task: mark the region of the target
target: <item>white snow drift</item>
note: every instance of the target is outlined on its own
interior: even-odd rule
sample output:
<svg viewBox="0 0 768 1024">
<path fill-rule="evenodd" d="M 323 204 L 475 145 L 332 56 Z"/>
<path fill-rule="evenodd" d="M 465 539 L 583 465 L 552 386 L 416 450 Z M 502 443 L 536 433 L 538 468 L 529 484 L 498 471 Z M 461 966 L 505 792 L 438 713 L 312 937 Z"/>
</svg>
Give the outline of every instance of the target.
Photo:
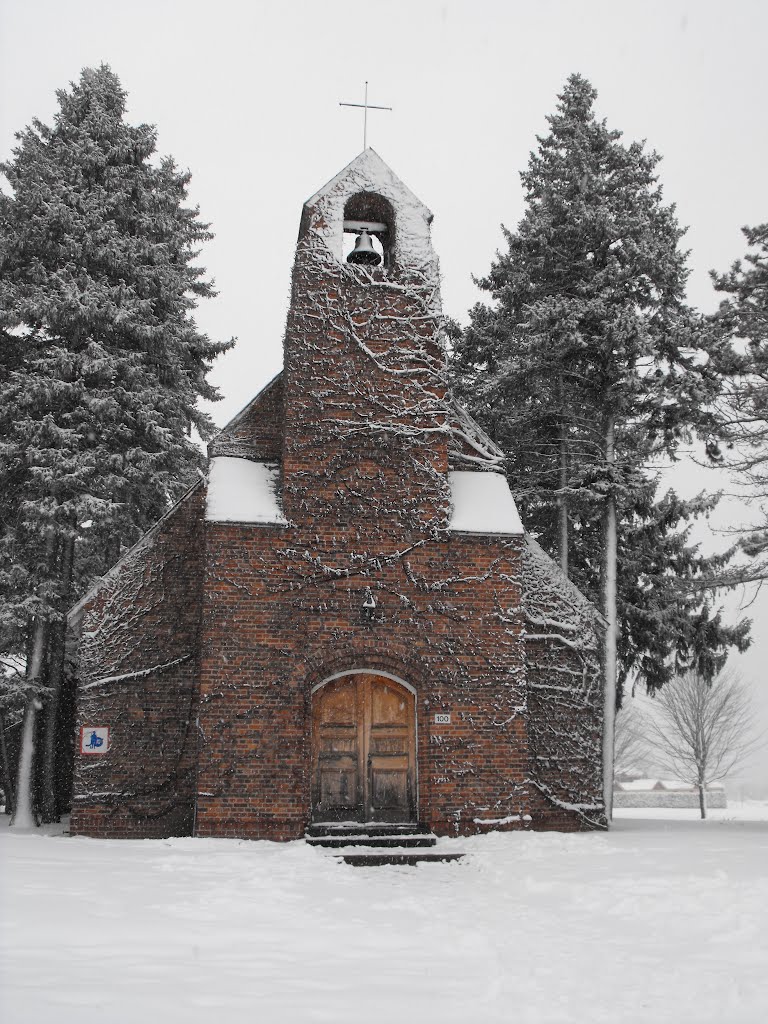
<svg viewBox="0 0 768 1024">
<path fill-rule="evenodd" d="M 229 840 L 103 841 L 0 830 L 0 1018 L 4 1024 L 75 1024 L 85 1020 L 198 1024 L 215 1022 L 417 1024 L 618 1024 L 756 1024 L 768 1018 L 768 876 L 768 821 L 716 820 L 734 813 L 732 808 L 705 822 L 695 820 L 696 810 L 675 812 L 679 820 L 619 820 L 610 834 L 497 833 L 468 840 L 441 840 L 438 848 L 462 848 L 468 856 L 458 863 L 366 869 L 347 866 L 301 842 L 282 844 Z"/>
<path fill-rule="evenodd" d="M 219 455 L 211 460 L 208 483 L 206 517 L 207 521 L 271 524 L 286 524 L 278 502 L 277 487 L 279 470 L 277 464 Z"/>
<path fill-rule="evenodd" d="M 450 531 L 483 534 L 520 535 L 524 532 L 517 508 L 506 478 L 499 473 L 470 471 L 454 471 L 449 473 L 449 478 L 453 510 L 449 525 Z"/>
</svg>

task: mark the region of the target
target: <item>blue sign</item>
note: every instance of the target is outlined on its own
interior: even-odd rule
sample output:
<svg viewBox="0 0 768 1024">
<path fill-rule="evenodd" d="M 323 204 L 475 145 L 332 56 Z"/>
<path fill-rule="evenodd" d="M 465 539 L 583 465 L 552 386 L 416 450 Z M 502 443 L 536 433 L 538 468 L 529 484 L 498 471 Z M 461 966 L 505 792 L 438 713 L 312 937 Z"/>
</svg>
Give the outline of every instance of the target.
<svg viewBox="0 0 768 1024">
<path fill-rule="evenodd" d="M 103 755 L 109 750 L 110 744 L 110 727 L 106 726 L 92 727 L 94 726 L 82 726 L 80 732 L 80 752 L 83 754 L 94 755 L 94 754 Z"/>
</svg>

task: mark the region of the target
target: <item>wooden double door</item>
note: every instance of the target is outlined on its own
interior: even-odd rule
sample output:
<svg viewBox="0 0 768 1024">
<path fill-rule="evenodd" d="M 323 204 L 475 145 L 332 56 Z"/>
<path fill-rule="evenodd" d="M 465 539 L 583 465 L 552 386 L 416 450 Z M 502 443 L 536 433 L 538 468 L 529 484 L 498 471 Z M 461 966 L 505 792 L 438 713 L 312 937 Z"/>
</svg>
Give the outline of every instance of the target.
<svg viewBox="0 0 768 1024">
<path fill-rule="evenodd" d="M 414 695 L 403 686 L 383 676 L 361 672 L 343 676 L 327 683 L 315 692 L 312 699 L 312 754 L 313 760 L 312 821 L 413 822 L 416 816 L 416 748 Z"/>
</svg>

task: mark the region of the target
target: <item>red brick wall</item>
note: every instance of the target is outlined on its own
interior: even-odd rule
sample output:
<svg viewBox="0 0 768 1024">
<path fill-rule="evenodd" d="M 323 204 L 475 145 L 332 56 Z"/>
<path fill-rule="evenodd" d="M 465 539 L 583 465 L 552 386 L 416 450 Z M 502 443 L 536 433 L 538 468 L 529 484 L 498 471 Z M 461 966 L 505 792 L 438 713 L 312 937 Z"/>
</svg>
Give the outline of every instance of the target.
<svg viewBox="0 0 768 1024">
<path fill-rule="evenodd" d="M 445 365 L 439 341 L 439 310 L 435 305 L 436 282 L 414 273 L 389 274 L 338 264 L 321 243 L 310 236 L 299 241 L 294 270 L 291 308 L 285 337 L 285 432 L 283 448 L 284 504 L 288 518 L 307 527 L 328 520 L 346 524 L 394 518 L 393 530 L 421 529 L 435 517 L 444 523 L 447 507 L 448 436 L 441 429 L 446 422 Z"/>
<path fill-rule="evenodd" d="M 233 420 L 226 428 L 219 433 L 209 446 L 209 455 L 238 455 L 242 453 L 253 459 L 279 459 L 282 451 L 283 437 L 283 377 L 281 373 L 269 383 Z"/>
<path fill-rule="evenodd" d="M 78 738 L 80 726 L 111 726 L 110 751 L 104 755 L 82 755 L 76 746 L 71 833 L 116 837 L 158 837 L 192 833 L 194 800 L 195 726 L 203 542 L 202 533 L 203 487 L 196 488 L 112 572 L 84 613 L 80 646 L 77 709 Z"/>
<path fill-rule="evenodd" d="M 530 768 L 533 828 L 566 830 L 598 827 L 605 824 L 602 794 L 601 743 L 603 700 L 599 636 L 600 624 L 594 609 L 534 542 L 526 540 L 522 564 L 526 639 L 525 652 L 530 748 Z"/>
<path fill-rule="evenodd" d="M 501 819 L 529 813 L 526 777 L 528 758 L 521 682 L 522 654 L 515 626 L 499 620 L 498 607 L 519 604 L 519 588 L 503 578 L 519 576 L 519 547 L 498 541 L 464 537 L 426 539 L 406 556 L 396 557 L 404 548 L 384 533 L 366 536 L 366 547 L 377 552 L 369 561 L 355 556 L 360 537 L 332 527 L 310 536 L 291 530 L 209 523 L 207 534 L 208 567 L 203 614 L 204 627 L 200 711 L 201 735 L 197 821 L 198 834 L 288 839 L 303 835 L 310 813 L 310 707 L 312 687 L 338 672 L 359 669 L 388 672 L 412 685 L 417 692 L 420 818 L 441 834 L 476 832 L 486 827 L 474 819 Z M 361 608 L 366 585 L 378 600 L 375 621 L 364 623 Z M 434 713 L 451 712 L 451 726 L 435 726 Z M 311 560 L 302 557 L 311 542 Z"/>
</svg>

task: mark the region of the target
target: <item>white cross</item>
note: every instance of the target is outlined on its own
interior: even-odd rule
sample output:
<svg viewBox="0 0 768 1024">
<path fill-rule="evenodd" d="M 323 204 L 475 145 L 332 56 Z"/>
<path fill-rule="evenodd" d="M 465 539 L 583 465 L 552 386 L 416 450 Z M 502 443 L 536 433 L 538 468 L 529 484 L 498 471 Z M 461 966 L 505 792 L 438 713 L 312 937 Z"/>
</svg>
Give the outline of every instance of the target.
<svg viewBox="0 0 768 1024">
<path fill-rule="evenodd" d="M 368 103 L 368 81 L 365 81 L 365 95 L 363 104 L 339 102 L 339 105 L 344 106 L 360 108 L 364 108 L 364 150 L 367 149 L 367 115 L 369 109 L 392 110 L 392 107 L 376 106 Z"/>
</svg>

